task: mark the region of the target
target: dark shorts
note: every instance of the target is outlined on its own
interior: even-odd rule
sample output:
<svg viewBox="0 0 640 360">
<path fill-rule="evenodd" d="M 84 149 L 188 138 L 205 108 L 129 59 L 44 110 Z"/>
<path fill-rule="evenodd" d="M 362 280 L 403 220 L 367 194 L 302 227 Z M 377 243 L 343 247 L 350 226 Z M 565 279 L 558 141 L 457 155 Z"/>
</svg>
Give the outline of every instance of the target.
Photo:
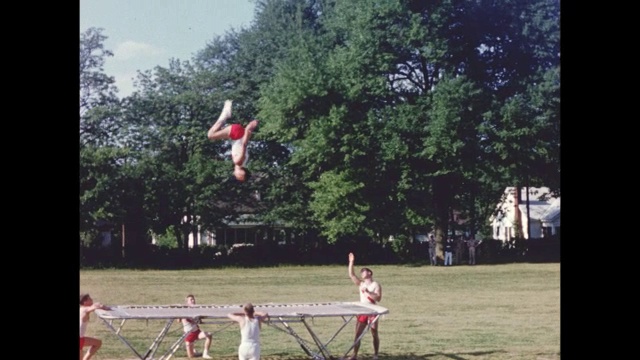
<svg viewBox="0 0 640 360">
<path fill-rule="evenodd" d="M 238 124 L 232 124 L 231 127 L 229 135 L 231 140 L 236 140 L 242 138 L 245 132 L 245 128 Z"/>
<path fill-rule="evenodd" d="M 81 351 L 83 349 L 85 341 L 85 338 L 83 337 L 80 337 L 79 339 L 79 343 L 80 345 L 79 346 Z"/>
<path fill-rule="evenodd" d="M 198 338 L 198 336 L 201 331 L 200 330 L 196 330 L 191 332 L 185 337 L 185 342 L 193 342 L 197 340 Z"/>
</svg>

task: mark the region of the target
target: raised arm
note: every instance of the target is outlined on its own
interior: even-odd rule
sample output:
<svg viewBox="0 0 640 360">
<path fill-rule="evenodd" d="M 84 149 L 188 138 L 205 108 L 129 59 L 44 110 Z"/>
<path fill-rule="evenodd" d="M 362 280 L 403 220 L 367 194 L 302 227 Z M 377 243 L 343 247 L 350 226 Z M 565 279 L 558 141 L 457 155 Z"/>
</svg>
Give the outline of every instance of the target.
<svg viewBox="0 0 640 360">
<path fill-rule="evenodd" d="M 269 314 L 265 312 L 255 312 L 254 315 L 260 322 L 268 321 L 269 319 Z"/>
<path fill-rule="evenodd" d="M 351 279 L 354 283 L 354 284 L 359 286 L 361 282 L 361 281 L 356 275 L 354 271 L 354 265 L 355 257 L 353 253 L 349 253 L 348 260 L 349 258 L 348 270 L 348 274 Z"/>
<path fill-rule="evenodd" d="M 227 317 L 241 325 L 243 324 L 245 317 L 245 316 L 244 312 L 237 312 L 235 313 L 229 313 L 227 316 Z"/>
</svg>

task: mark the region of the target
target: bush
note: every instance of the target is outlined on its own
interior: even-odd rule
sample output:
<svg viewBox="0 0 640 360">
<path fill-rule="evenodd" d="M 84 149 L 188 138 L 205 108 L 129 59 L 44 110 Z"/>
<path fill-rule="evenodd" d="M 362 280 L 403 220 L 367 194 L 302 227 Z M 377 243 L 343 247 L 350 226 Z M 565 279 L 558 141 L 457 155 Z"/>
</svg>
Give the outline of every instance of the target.
<svg viewBox="0 0 640 360">
<path fill-rule="evenodd" d="M 251 243 L 238 243 L 231 246 L 227 252 L 228 259 L 231 264 L 242 266 L 249 266 L 256 265 L 260 263 L 260 259 L 258 257 L 258 252 L 256 247 Z"/>
<path fill-rule="evenodd" d="M 401 264 L 414 263 L 418 264 L 427 262 L 428 244 L 413 241 L 407 235 L 399 235 L 392 240 L 384 243 L 369 237 L 339 239 L 335 244 L 328 244 L 315 239 L 292 244 L 279 245 L 274 243 L 255 245 L 251 243 L 239 243 L 227 247 L 223 245 L 211 246 L 204 245 L 193 249 L 176 248 L 172 246 L 159 246 L 147 244 L 138 249 L 129 249 L 124 258 L 121 247 L 114 243 L 112 247 L 88 246 L 80 246 L 80 268 L 140 268 L 177 269 L 237 266 L 251 267 L 256 266 L 297 265 L 323 265 L 346 264 L 349 251 L 355 253 L 359 264 Z M 484 264 L 527 261 L 538 262 L 552 262 L 560 260 L 560 239 L 556 237 L 529 240 L 515 239 L 506 243 L 498 240 L 486 239 L 477 247 L 477 261 Z"/>
</svg>

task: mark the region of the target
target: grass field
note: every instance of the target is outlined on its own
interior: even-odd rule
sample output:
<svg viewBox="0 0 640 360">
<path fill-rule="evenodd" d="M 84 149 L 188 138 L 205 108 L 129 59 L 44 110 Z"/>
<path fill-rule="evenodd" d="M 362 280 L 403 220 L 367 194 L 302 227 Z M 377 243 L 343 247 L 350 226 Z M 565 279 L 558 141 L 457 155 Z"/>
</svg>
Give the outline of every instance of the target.
<svg viewBox="0 0 640 360">
<path fill-rule="evenodd" d="M 560 263 L 531 264 L 527 263 L 444 267 L 359 264 L 355 267 L 369 266 L 383 289 L 382 305 L 390 310 L 380 321 L 380 359 L 397 360 L 405 359 L 460 360 L 495 359 L 551 360 L 560 358 Z M 96 301 L 112 305 L 161 305 L 183 303 L 187 293 L 195 294 L 198 304 L 284 303 L 305 302 L 358 301 L 357 289 L 348 277 L 345 255 L 345 266 L 274 267 L 270 268 L 187 270 L 178 271 L 80 270 L 80 290 L 91 294 Z M 262 333 L 262 359 L 267 360 L 296 360 L 308 359 L 293 337 L 266 325 Z M 94 360 L 136 359 L 136 355 L 93 314 L 87 335 L 102 338 L 103 345 Z M 210 353 L 215 359 L 236 359 L 240 335 L 236 324 L 227 327 L 213 324 L 202 324 L 201 329 L 215 332 Z M 129 320 L 123 328 L 123 334 L 140 353 L 144 353 L 165 323 L 157 321 Z M 351 322 L 328 346 L 333 355 L 342 355 L 353 340 L 353 326 Z M 337 331 L 336 318 L 316 318 L 313 322 L 314 329 L 324 341 Z M 176 321 L 156 356 L 161 355 L 183 330 Z M 373 351 L 371 337 L 367 334 L 362 341 L 359 359 L 371 359 Z M 186 359 L 186 351 L 182 347 L 172 359 Z M 199 340 L 195 348 L 201 352 L 203 342 Z M 304 332 L 304 328 L 295 328 L 298 333 Z"/>
</svg>

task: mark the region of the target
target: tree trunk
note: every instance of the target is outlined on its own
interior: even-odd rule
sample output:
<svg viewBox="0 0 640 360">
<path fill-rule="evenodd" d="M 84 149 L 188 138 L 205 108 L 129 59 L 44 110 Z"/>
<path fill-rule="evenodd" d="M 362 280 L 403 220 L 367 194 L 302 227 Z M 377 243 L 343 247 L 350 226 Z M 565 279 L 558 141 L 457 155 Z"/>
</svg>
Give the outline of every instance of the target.
<svg viewBox="0 0 640 360">
<path fill-rule="evenodd" d="M 448 233 L 449 217 L 449 210 L 452 197 L 451 190 L 451 185 L 449 176 L 444 175 L 435 177 L 433 181 L 433 201 L 435 220 L 434 226 L 436 243 L 436 257 L 444 260 L 443 244 Z"/>
<path fill-rule="evenodd" d="M 525 238 L 529 239 L 531 238 L 530 225 L 530 209 L 529 188 L 529 184 L 528 175 L 526 178 L 526 182 L 525 186 L 526 190 L 526 207 L 527 215 L 526 213 L 527 219 L 527 227 L 526 229 L 527 233 L 527 237 Z"/>
<path fill-rule="evenodd" d="M 183 239 L 182 232 L 176 230 L 175 233 L 177 245 L 178 250 L 179 249 L 186 249 L 187 247 L 183 241 Z M 180 229 L 180 225 L 179 224 L 175 226 L 175 229 Z"/>
</svg>

